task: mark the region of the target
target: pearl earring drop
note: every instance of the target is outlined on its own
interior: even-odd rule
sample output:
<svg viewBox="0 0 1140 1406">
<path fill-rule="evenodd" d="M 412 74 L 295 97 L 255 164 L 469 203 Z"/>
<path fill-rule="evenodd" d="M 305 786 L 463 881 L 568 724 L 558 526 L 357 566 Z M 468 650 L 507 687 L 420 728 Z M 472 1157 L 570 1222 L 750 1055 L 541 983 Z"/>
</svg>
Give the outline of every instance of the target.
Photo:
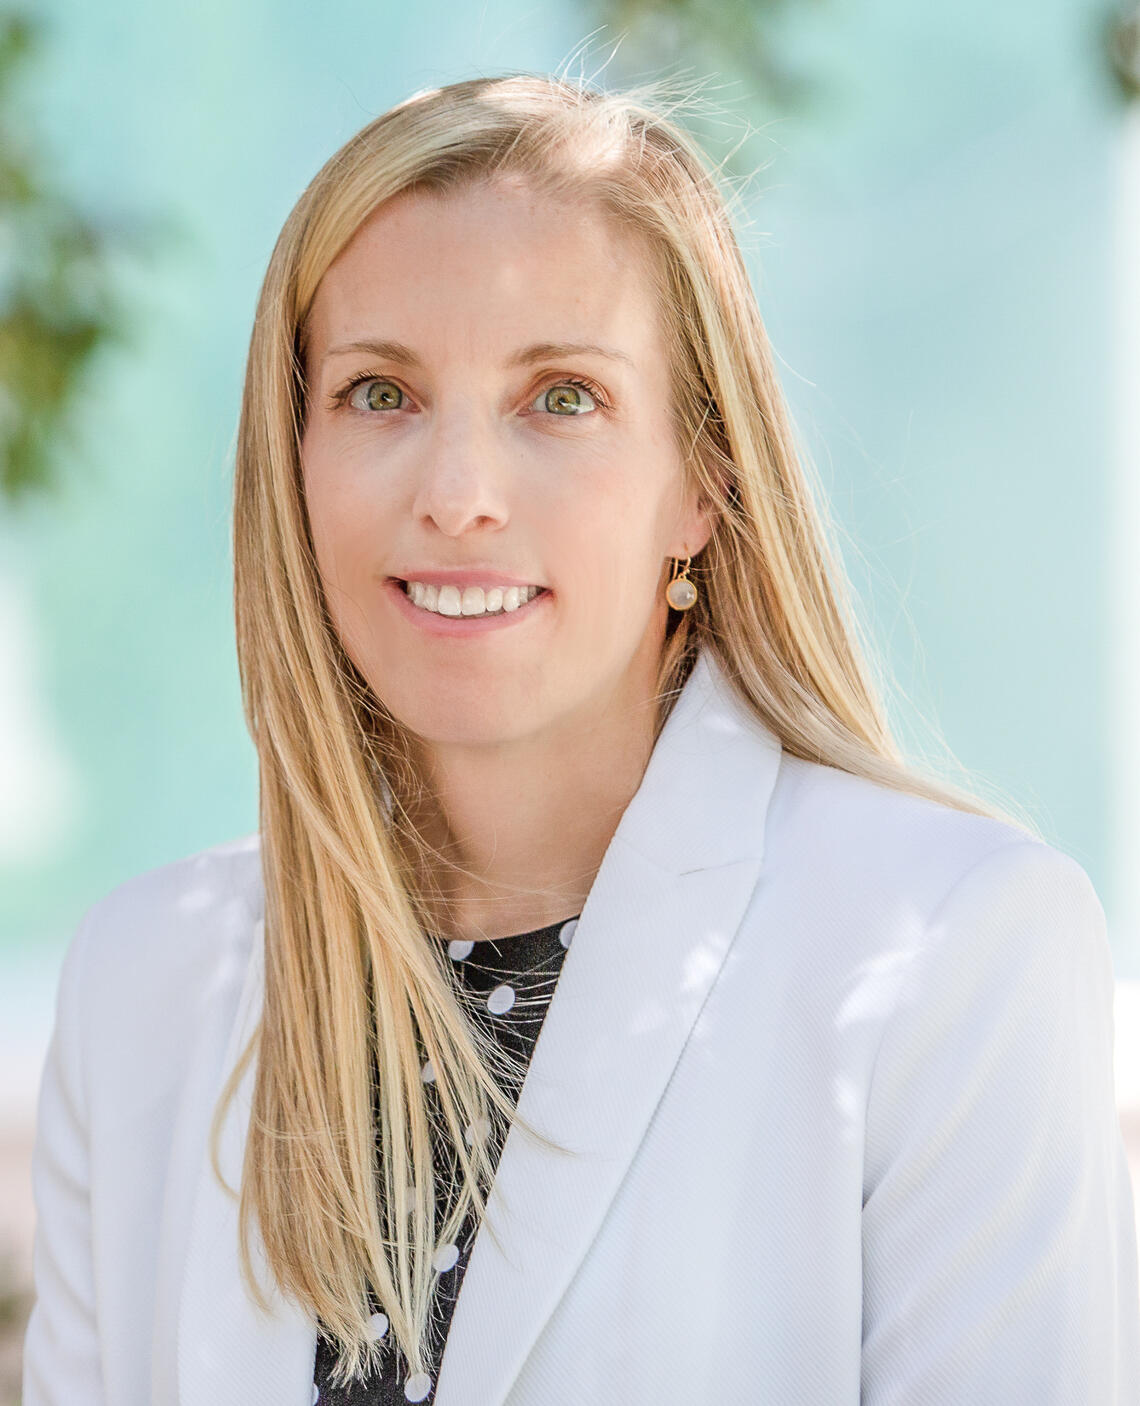
<svg viewBox="0 0 1140 1406">
<path fill-rule="evenodd" d="M 679 559 L 674 557 L 673 574 L 666 588 L 665 595 L 670 606 L 680 611 L 687 610 L 694 605 L 698 597 L 697 587 L 688 577 L 689 566 L 691 558 L 687 556 L 679 572 Z"/>
</svg>

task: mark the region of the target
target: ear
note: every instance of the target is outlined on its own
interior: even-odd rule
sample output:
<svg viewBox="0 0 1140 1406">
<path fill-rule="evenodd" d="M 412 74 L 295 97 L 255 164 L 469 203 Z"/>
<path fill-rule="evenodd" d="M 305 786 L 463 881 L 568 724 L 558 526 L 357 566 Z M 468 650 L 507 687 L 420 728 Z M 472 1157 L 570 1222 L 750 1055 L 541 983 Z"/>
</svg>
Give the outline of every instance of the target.
<svg viewBox="0 0 1140 1406">
<path fill-rule="evenodd" d="M 695 485 L 687 494 L 677 520 L 677 529 L 669 546 L 667 554 L 676 558 L 694 557 L 706 546 L 711 537 L 713 529 L 713 518 Z"/>
</svg>

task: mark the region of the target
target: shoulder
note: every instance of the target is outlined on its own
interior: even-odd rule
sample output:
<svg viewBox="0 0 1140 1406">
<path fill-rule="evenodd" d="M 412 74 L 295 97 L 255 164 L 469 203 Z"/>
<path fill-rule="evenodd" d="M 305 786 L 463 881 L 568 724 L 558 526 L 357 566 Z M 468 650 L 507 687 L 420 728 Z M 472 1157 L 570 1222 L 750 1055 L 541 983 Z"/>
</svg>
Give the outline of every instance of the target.
<svg viewBox="0 0 1140 1406">
<path fill-rule="evenodd" d="M 1087 873 L 1075 859 L 1026 830 L 994 817 L 961 811 L 949 805 L 785 754 L 770 808 L 765 847 L 766 867 L 808 874 L 829 893 L 846 892 L 853 904 L 869 904 L 878 909 L 900 907 L 929 920 L 943 900 L 974 871 L 973 885 L 984 884 L 987 878 L 1018 874 L 1053 880 L 1097 900 Z"/>
<path fill-rule="evenodd" d="M 259 835 L 255 833 L 214 846 L 126 879 L 92 904 L 83 915 L 77 935 L 93 951 L 87 960 L 101 958 L 115 965 L 149 966 L 175 950 L 204 954 L 218 938 L 232 930 L 251 927 L 262 916 L 262 897 Z"/>
<path fill-rule="evenodd" d="M 251 953 L 255 931 L 263 910 L 259 837 L 257 833 L 219 844 L 132 877 L 114 887 L 85 910 L 64 956 L 57 1021 L 67 1018 L 79 1024 L 93 1052 L 106 1040 L 117 1046 L 116 1034 L 151 1026 L 157 1041 L 164 1030 L 173 1038 L 203 1014 L 203 1007 L 240 985 Z"/>
<path fill-rule="evenodd" d="M 917 973 L 944 961 L 981 985 L 1045 963 L 1058 972 L 1083 967 L 1102 1001 L 1113 980 L 1104 911 L 1088 874 L 1074 858 L 1014 824 L 978 815 L 784 754 L 769 808 L 757 925 L 788 936 L 781 959 L 822 1001 L 842 1003 L 853 992 L 875 987 L 873 1004 L 882 1015 L 903 996 Z"/>
<path fill-rule="evenodd" d="M 1114 975 L 1104 911 L 1088 874 L 1077 860 L 1019 827 L 784 755 L 770 806 L 763 864 L 743 950 L 759 990 L 776 987 L 797 1013 L 795 1034 L 813 1059 L 828 1048 L 865 1099 L 876 1068 L 879 1100 L 871 1106 L 894 1114 L 895 1072 L 914 1067 L 920 1053 L 953 1069 L 974 1059 L 978 1042 L 993 1041 L 1015 1077 L 1030 1077 L 1029 1064 L 1076 1041 L 1086 1060 L 1110 1068 Z"/>
</svg>

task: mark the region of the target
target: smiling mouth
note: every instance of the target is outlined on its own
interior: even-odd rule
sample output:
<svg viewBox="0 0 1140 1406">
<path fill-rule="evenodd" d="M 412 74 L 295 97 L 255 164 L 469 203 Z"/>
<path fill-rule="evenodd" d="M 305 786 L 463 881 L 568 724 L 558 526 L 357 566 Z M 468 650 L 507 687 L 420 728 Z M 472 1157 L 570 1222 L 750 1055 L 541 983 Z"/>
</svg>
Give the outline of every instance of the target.
<svg viewBox="0 0 1140 1406">
<path fill-rule="evenodd" d="M 415 581 L 410 582 L 397 579 L 406 596 L 413 605 L 430 613 L 452 618 L 482 618 L 513 613 L 540 595 L 548 593 L 546 588 L 535 585 L 520 587 L 494 587 L 485 590 L 477 586 L 458 587 L 453 585 L 437 586 Z"/>
</svg>

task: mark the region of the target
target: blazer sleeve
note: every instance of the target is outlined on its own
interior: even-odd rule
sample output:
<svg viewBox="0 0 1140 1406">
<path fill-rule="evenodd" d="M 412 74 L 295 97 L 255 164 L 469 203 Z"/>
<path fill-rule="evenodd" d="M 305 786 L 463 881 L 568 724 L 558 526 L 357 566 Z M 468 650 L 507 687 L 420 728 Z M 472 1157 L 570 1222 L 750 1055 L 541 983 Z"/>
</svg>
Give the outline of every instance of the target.
<svg viewBox="0 0 1140 1406">
<path fill-rule="evenodd" d="M 22 1406 L 104 1406 L 105 1400 L 96 1320 L 86 1101 L 84 1091 L 85 1055 L 83 993 L 90 917 L 81 923 L 65 955 L 58 987 L 54 1027 L 41 1079 L 32 1162 L 32 1181 L 36 1218 L 33 1257 L 35 1299 L 25 1335 Z"/>
<path fill-rule="evenodd" d="M 1083 868 L 1063 853 L 1035 840 L 1016 840 L 987 854 L 958 881 L 927 922 L 918 949 L 905 959 L 896 1008 L 885 1026 L 870 1083 L 867 1109 L 862 1223 L 863 1297 L 862 1406 L 1136 1406 L 1140 1401 L 1140 1310 L 1133 1194 L 1115 1103 L 1113 1060 L 1113 970 L 1103 909 Z"/>
</svg>

